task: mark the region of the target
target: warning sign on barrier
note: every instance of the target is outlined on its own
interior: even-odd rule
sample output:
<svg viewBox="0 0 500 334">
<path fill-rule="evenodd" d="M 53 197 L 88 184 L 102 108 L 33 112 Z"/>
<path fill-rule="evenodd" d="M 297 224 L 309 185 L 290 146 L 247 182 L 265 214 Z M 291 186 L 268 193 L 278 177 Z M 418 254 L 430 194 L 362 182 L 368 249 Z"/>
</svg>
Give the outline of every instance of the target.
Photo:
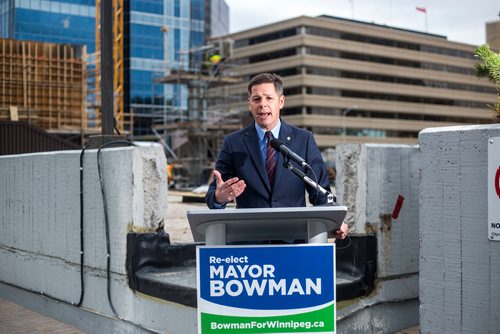
<svg viewBox="0 0 500 334">
<path fill-rule="evenodd" d="M 488 189 L 488 236 L 490 240 L 500 241 L 500 137 L 496 137 L 488 139 L 488 183 L 487 181 Z"/>
</svg>

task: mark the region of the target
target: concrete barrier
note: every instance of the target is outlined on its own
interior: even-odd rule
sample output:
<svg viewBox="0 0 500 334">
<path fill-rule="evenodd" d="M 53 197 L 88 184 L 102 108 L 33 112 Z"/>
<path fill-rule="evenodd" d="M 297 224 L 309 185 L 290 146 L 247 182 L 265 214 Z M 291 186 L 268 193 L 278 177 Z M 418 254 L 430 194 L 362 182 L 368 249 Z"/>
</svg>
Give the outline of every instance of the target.
<svg viewBox="0 0 500 334">
<path fill-rule="evenodd" d="M 498 333 L 500 326 L 500 242 L 488 240 L 487 203 L 487 168 L 488 138 L 493 137 L 500 137 L 500 124 L 491 125 L 435 128 L 423 130 L 419 135 L 422 177 L 421 187 L 420 228 L 421 247 L 420 262 L 420 323 L 421 333 Z"/>
<path fill-rule="evenodd" d="M 103 200 L 98 174 L 96 150 L 87 150 L 83 157 L 84 189 L 84 272 L 85 294 L 81 308 L 42 297 L 41 292 L 76 305 L 80 295 L 80 151 L 53 152 L 0 157 L 0 296 L 29 307 L 38 307 L 38 311 L 92 333 L 117 332 L 145 332 L 192 333 L 196 332 L 196 309 L 156 299 L 134 292 L 128 287 L 125 266 L 127 233 L 131 231 L 152 231 L 167 214 L 167 194 L 166 159 L 160 146 L 154 145 L 149 147 L 108 148 L 101 151 L 100 156 L 108 217 L 110 241 L 110 283 L 111 299 L 118 317 L 113 312 L 107 297 L 107 257 Z"/>
<path fill-rule="evenodd" d="M 419 146 L 366 144 L 360 145 L 348 144 L 337 146 L 336 164 L 338 177 L 336 183 L 337 197 L 340 204 L 347 206 L 349 210 L 346 220 L 353 235 L 375 235 L 377 239 L 377 267 L 376 288 L 370 295 L 358 299 L 339 303 L 338 320 L 337 324 L 339 333 L 391 333 L 418 324 L 419 292 L 418 278 L 419 264 Z M 398 206 L 398 199 L 401 195 L 405 199 L 401 202 Z M 395 209 L 399 206 L 399 213 Z"/>
<path fill-rule="evenodd" d="M 353 234 L 360 236 L 373 235 L 377 237 L 377 269 L 376 288 L 370 295 L 338 304 L 338 333 L 390 333 L 420 323 L 422 333 L 495 333 L 499 325 L 500 293 L 500 243 L 487 239 L 486 204 L 487 138 L 500 135 L 500 125 L 491 125 L 423 130 L 419 136 L 420 146 L 393 145 L 339 145 L 336 150 L 337 194 L 339 202 L 349 208 L 347 219 Z M 111 297 L 119 318 L 115 317 L 107 299 L 106 246 L 103 203 L 97 168 L 97 153 L 93 149 L 84 154 L 84 175 L 85 297 L 81 308 L 53 301 L 41 296 L 40 291 L 73 303 L 78 301 L 80 293 L 79 270 L 80 249 L 79 230 L 80 213 L 79 166 L 80 151 L 32 154 L 0 157 L 0 296 L 91 332 L 145 332 L 196 333 L 196 309 L 135 293 L 128 287 L 125 267 L 126 235 L 129 231 L 151 231 L 167 214 L 166 162 L 161 147 L 106 148 L 101 154 L 111 240 Z M 393 215 L 400 194 L 404 199 L 398 215 Z"/>
</svg>

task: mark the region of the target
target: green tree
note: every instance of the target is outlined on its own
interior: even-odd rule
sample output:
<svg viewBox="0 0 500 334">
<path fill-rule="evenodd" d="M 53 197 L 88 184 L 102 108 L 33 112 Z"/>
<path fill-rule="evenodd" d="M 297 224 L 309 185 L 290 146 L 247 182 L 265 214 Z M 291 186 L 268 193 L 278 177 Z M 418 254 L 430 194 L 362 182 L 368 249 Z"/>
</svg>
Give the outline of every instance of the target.
<svg viewBox="0 0 500 334">
<path fill-rule="evenodd" d="M 496 121 L 500 123 L 500 53 L 496 53 L 491 50 L 487 44 L 483 44 L 474 51 L 474 55 L 479 58 L 480 62 L 476 64 L 476 72 L 477 76 L 482 78 L 486 77 L 495 84 L 498 92 L 498 98 L 496 103 L 492 107 L 496 113 Z"/>
</svg>

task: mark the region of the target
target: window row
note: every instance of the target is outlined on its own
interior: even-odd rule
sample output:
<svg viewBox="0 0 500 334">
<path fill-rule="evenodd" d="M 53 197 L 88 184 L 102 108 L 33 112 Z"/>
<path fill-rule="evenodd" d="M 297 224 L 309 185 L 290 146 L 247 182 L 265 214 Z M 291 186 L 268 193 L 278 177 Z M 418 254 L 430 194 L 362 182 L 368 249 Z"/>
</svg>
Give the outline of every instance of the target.
<svg viewBox="0 0 500 334">
<path fill-rule="evenodd" d="M 445 98 L 427 97 L 385 93 L 370 92 L 349 90 L 335 88 L 323 87 L 306 86 L 304 87 L 285 87 L 284 92 L 285 96 L 291 97 L 290 96 L 306 94 L 311 95 L 334 96 L 373 100 L 382 101 L 418 103 L 419 104 L 430 104 L 446 106 L 450 106 L 470 108 L 487 109 L 490 102 L 489 101 L 481 102 Z M 247 94 L 241 94 L 239 97 L 242 101 L 247 99 Z M 300 110 L 299 114 L 302 113 Z"/>
<path fill-rule="evenodd" d="M 438 54 L 467 59 L 474 59 L 473 53 L 467 50 L 459 50 L 452 48 L 442 47 L 398 40 L 388 39 L 381 36 L 371 36 L 351 33 L 330 29 L 313 26 L 305 26 L 305 33 L 311 35 L 325 37 L 333 39 L 338 39 L 354 41 L 366 44 L 380 45 L 400 49 L 420 51 L 434 54 Z M 239 48 L 281 39 L 300 34 L 302 27 L 295 27 L 247 38 L 236 41 L 234 47 Z"/>
<path fill-rule="evenodd" d="M 332 58 L 337 58 L 361 61 L 389 65 L 423 69 L 467 75 L 474 76 L 475 78 L 475 69 L 472 67 L 463 67 L 446 64 L 431 63 L 414 60 L 398 59 L 396 53 L 393 57 L 389 56 L 378 56 L 349 52 L 345 52 L 337 50 L 317 47 L 305 47 L 305 53 L 307 54 Z M 266 61 L 275 60 L 280 58 L 289 57 L 302 54 L 302 47 L 293 47 L 285 49 L 253 55 L 245 58 L 238 59 L 236 64 L 243 65 L 252 64 Z"/>
<path fill-rule="evenodd" d="M 412 114 L 383 111 L 356 109 L 351 109 L 347 117 L 352 118 L 360 117 L 364 118 L 381 119 L 408 120 L 432 122 L 452 122 L 468 124 L 479 124 L 480 122 L 477 118 L 471 117 L 459 117 L 452 114 L 446 115 Z M 337 116 L 343 116 L 343 112 L 347 109 L 322 107 L 305 107 L 306 114 Z M 489 122 L 491 121 L 485 120 Z"/>
<path fill-rule="evenodd" d="M 69 15 L 73 15 L 89 17 L 95 17 L 95 1 L 89 0 L 73 0 L 75 1 L 67 0 L 54 1 L 46 0 L 16 0 L 16 8 L 21 8 L 36 11 L 40 11 L 53 13 L 57 13 Z"/>
<path fill-rule="evenodd" d="M 131 0 L 130 3 L 130 9 L 133 11 L 137 11 L 150 13 L 157 14 L 163 14 L 164 10 L 163 5 L 164 0 Z"/>
<path fill-rule="evenodd" d="M 496 90 L 493 85 L 487 86 L 457 83 L 435 80 L 406 77 L 398 77 L 386 75 L 357 72 L 343 71 L 336 69 L 313 67 L 306 67 L 306 73 L 309 74 L 333 77 L 338 77 L 381 82 L 411 85 L 425 87 L 429 87 L 454 90 L 459 90 L 491 94 L 495 94 Z"/>
</svg>

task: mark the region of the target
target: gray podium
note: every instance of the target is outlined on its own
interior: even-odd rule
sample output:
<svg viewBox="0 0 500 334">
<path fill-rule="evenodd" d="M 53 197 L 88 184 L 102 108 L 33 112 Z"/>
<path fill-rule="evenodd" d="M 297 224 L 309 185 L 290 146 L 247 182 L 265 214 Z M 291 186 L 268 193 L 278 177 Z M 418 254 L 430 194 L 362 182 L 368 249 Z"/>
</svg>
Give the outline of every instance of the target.
<svg viewBox="0 0 500 334">
<path fill-rule="evenodd" d="M 186 213 L 195 242 L 204 242 L 208 245 L 225 245 L 229 242 L 252 242 L 264 240 L 297 240 L 302 239 L 309 243 L 326 243 L 328 239 L 328 233 L 340 228 L 347 211 L 346 206 L 316 206 L 310 207 L 271 208 L 204 210 L 191 210 Z"/>
</svg>

